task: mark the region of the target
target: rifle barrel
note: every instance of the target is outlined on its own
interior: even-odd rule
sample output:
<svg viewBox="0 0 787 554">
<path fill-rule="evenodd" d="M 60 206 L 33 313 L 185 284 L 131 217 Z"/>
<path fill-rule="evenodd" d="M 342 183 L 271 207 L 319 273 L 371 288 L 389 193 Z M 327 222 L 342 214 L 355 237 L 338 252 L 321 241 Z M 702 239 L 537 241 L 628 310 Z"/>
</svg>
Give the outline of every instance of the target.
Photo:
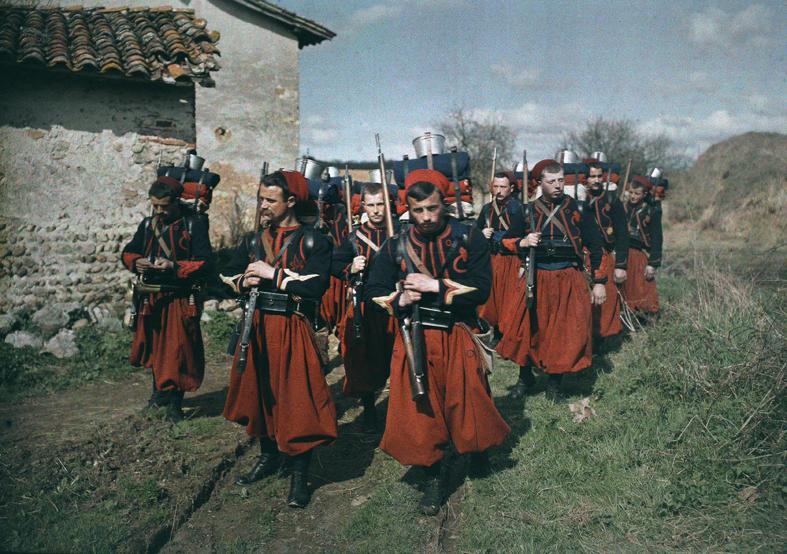
<svg viewBox="0 0 787 554">
<path fill-rule="evenodd" d="M 390 195 L 388 190 L 384 156 L 381 149 L 380 140 L 380 135 L 376 133 L 375 138 L 378 151 L 378 162 L 381 176 L 383 199 L 385 207 L 385 214 L 386 234 L 390 239 L 394 234 L 394 228 L 390 202 Z"/>
</svg>

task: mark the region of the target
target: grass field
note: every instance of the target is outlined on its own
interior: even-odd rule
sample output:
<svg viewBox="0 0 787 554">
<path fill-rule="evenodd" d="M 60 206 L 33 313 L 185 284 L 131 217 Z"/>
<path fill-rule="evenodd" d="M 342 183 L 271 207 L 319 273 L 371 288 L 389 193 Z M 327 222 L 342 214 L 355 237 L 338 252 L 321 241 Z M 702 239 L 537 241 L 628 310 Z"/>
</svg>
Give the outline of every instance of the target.
<svg viewBox="0 0 787 554">
<path fill-rule="evenodd" d="M 308 510 L 294 513 L 283 504 L 287 481 L 271 480 L 249 489 L 218 486 L 206 506 L 213 515 L 228 516 L 224 534 L 212 531 L 210 549 L 202 543 L 202 551 L 247 552 L 278 550 L 373 552 L 755 551 L 782 552 L 787 548 L 785 457 L 785 300 L 781 293 L 712 266 L 686 261 L 678 272 L 659 277 L 663 314 L 657 322 L 623 342 L 615 352 L 596 358 L 592 369 L 566 382 L 573 401 L 587 396 L 597 415 L 582 423 L 574 423 L 566 405 L 552 405 L 539 393 L 523 404 L 507 397 L 517 373 L 512 364 L 500 363 L 491 380 L 496 402 L 513 431 L 506 444 L 492 453 L 493 475 L 479 480 L 462 480 L 462 459 L 452 459 L 456 490 L 440 516 L 429 518 L 417 514 L 417 472 L 402 467 L 374 447 L 364 456 L 356 433 L 346 433 L 335 446 L 319 450 L 313 473 L 324 480 Z M 61 447 L 50 458 L 20 460 L 18 452 L 1 451 L 3 491 L 0 500 L 0 550 L 144 551 L 156 533 L 155 551 L 179 530 L 171 547 L 178 552 L 179 539 L 195 534 L 209 514 L 198 511 L 185 527 L 181 514 L 191 501 L 178 495 L 184 484 L 220 478 L 213 474 L 223 450 L 236 448 L 219 413 L 170 426 L 154 417 L 124 419 L 125 429 L 99 425 L 74 445 Z M 330 461 L 357 469 L 353 479 L 331 488 Z M 207 329 L 212 336 L 227 332 L 229 320 L 217 320 Z M 250 452 L 235 471 L 242 471 L 251 461 Z M 358 412 L 346 412 L 341 421 L 352 419 Z M 233 517 L 246 517 L 232 527 Z"/>
</svg>

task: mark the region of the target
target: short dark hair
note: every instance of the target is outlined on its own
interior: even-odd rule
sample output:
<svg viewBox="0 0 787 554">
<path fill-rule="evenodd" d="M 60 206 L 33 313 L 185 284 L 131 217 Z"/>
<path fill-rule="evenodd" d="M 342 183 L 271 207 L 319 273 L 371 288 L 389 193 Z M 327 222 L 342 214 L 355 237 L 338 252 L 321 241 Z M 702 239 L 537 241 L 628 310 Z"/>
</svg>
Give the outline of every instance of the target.
<svg viewBox="0 0 787 554">
<path fill-rule="evenodd" d="M 295 196 L 289 191 L 288 183 L 284 175 L 280 170 L 265 176 L 262 181 L 262 185 L 266 187 L 279 187 L 283 192 L 283 197 L 285 201 L 291 196 Z"/>
<path fill-rule="evenodd" d="M 643 183 L 636 180 L 633 180 L 629 181 L 628 186 L 631 189 L 646 189 L 646 185 Z"/>
<path fill-rule="evenodd" d="M 178 192 L 172 187 L 159 181 L 154 181 L 150 187 L 148 193 L 149 197 L 154 197 L 159 199 L 168 198 L 174 202 L 179 196 Z"/>
<path fill-rule="evenodd" d="M 496 179 L 505 178 L 509 180 L 509 184 L 513 184 L 511 182 L 511 174 L 507 170 L 501 169 L 502 170 L 497 170 L 494 174 L 493 178 L 498 178 Z"/>
<path fill-rule="evenodd" d="M 406 198 L 411 198 L 418 202 L 423 201 L 436 192 L 438 192 L 441 199 L 445 199 L 443 193 L 437 186 L 430 182 L 423 181 L 419 181 L 410 186 L 407 190 L 406 194 Z"/>
<path fill-rule="evenodd" d="M 553 174 L 558 173 L 564 170 L 563 166 L 556 162 L 554 163 L 550 163 L 543 167 L 539 176 L 538 181 L 542 180 L 545 173 L 551 173 Z"/>
<path fill-rule="evenodd" d="M 383 191 L 382 184 L 378 183 L 364 183 L 361 188 L 360 193 L 360 199 L 363 201 L 366 195 L 372 195 L 381 194 Z"/>
<path fill-rule="evenodd" d="M 588 170 L 588 176 L 589 174 L 590 169 L 601 169 L 603 173 L 604 169 L 600 162 L 591 162 L 587 164 Z"/>
</svg>

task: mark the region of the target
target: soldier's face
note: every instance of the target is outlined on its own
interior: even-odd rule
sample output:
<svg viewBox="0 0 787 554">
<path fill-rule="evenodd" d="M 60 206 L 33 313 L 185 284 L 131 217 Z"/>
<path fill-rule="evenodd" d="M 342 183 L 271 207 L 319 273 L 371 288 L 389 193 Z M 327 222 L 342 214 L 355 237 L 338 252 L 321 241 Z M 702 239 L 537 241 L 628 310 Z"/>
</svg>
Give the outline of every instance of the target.
<svg viewBox="0 0 787 554">
<path fill-rule="evenodd" d="M 629 189 L 629 199 L 631 203 L 636 204 L 640 203 L 643 199 L 645 195 L 645 188 L 633 188 L 633 187 Z"/>
<path fill-rule="evenodd" d="M 564 173 L 562 170 L 557 173 L 543 173 L 540 183 L 543 196 L 550 201 L 554 201 L 558 199 L 563 195 L 564 183 Z"/>
<path fill-rule="evenodd" d="M 158 216 L 161 219 L 166 222 L 174 221 L 179 214 L 179 203 L 171 198 L 170 197 L 158 198 L 151 196 L 150 200 L 154 215 Z"/>
<path fill-rule="evenodd" d="M 492 188 L 492 193 L 498 202 L 503 200 L 508 197 L 512 194 L 513 188 L 508 178 L 507 177 L 503 177 L 497 178 L 496 176 L 493 180 L 491 190 Z"/>
<path fill-rule="evenodd" d="M 602 174 L 603 176 L 603 168 L 596 168 L 590 167 L 587 182 L 590 189 L 597 190 L 601 188 L 603 181 Z"/>
<path fill-rule="evenodd" d="M 385 206 L 382 192 L 377 194 L 364 194 L 363 208 L 372 226 L 377 227 L 381 227 L 385 217 Z"/>
<path fill-rule="evenodd" d="M 284 192 L 280 187 L 274 186 L 268 187 L 263 185 L 260 189 L 260 224 L 269 223 L 276 224 L 285 219 L 290 208 L 294 207 L 295 199 L 291 196 L 287 199 L 284 198 Z"/>
<path fill-rule="evenodd" d="M 423 235 L 431 235 L 441 230 L 444 223 L 444 204 L 439 192 L 436 191 L 422 201 L 418 201 L 411 197 L 407 197 L 407 201 L 410 215 L 418 232 Z"/>
</svg>

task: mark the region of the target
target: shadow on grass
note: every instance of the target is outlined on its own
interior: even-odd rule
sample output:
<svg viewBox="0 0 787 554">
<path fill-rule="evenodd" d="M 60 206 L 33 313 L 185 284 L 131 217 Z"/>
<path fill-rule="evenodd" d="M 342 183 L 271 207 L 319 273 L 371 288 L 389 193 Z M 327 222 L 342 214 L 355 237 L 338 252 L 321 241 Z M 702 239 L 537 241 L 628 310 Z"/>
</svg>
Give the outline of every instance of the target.
<svg viewBox="0 0 787 554">
<path fill-rule="evenodd" d="M 377 408 L 380 425 L 380 431 L 376 433 L 364 432 L 362 425 L 362 412 L 353 420 L 340 425 L 337 441 L 331 446 L 315 449 L 310 472 L 312 495 L 320 488 L 333 483 L 338 483 L 362 477 L 372 463 L 382 435 L 388 402 L 387 397 L 378 404 Z M 358 399 L 341 395 L 342 379 L 331 386 L 333 396 L 336 400 L 337 420 L 359 403 Z"/>
<path fill-rule="evenodd" d="M 190 418 L 208 418 L 220 416 L 223 411 L 228 390 L 228 386 L 222 389 L 194 396 L 186 396 L 183 401 L 183 407 L 187 409 L 193 409 L 193 413 Z"/>
</svg>

